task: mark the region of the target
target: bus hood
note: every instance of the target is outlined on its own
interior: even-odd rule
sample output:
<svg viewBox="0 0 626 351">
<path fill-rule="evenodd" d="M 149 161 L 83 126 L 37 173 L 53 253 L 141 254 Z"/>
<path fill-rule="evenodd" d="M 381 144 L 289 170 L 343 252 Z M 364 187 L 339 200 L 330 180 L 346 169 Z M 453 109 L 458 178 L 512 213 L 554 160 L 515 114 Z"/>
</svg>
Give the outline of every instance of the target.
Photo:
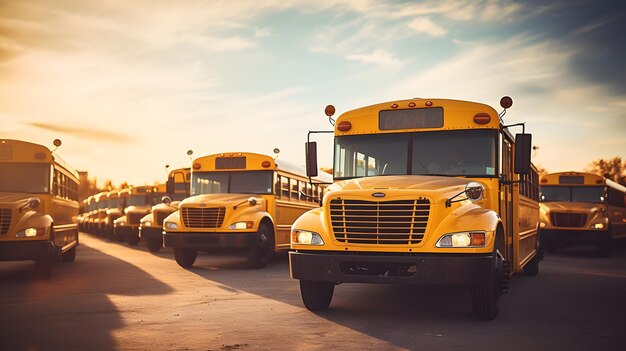
<svg viewBox="0 0 626 351">
<path fill-rule="evenodd" d="M 0 207 L 9 207 L 16 208 L 24 206 L 27 204 L 29 199 L 33 198 L 37 198 L 37 196 L 33 194 L 25 193 L 14 193 L 0 192 Z"/>
<path fill-rule="evenodd" d="M 453 177 L 437 176 L 405 175 L 399 176 L 381 176 L 351 179 L 337 182 L 328 187 L 327 194 L 337 191 L 341 192 L 365 190 L 369 190 L 384 193 L 387 189 L 391 192 L 395 192 L 395 190 L 413 190 L 417 192 L 421 195 L 429 196 L 436 201 L 443 198 L 449 198 L 464 190 L 466 185 L 473 180 L 469 179 Z"/>
<path fill-rule="evenodd" d="M 601 211 L 604 207 L 603 204 L 595 203 L 573 202 L 545 202 L 540 204 L 540 207 L 543 212 L 567 212 L 588 213 L 597 211 Z"/>
<path fill-rule="evenodd" d="M 196 206 L 200 204 L 215 204 L 227 206 L 230 205 L 234 206 L 235 205 L 247 201 L 251 197 L 261 196 L 260 195 L 250 194 L 227 194 L 210 194 L 198 195 L 187 198 L 180 202 L 179 208 L 183 207 Z"/>
</svg>

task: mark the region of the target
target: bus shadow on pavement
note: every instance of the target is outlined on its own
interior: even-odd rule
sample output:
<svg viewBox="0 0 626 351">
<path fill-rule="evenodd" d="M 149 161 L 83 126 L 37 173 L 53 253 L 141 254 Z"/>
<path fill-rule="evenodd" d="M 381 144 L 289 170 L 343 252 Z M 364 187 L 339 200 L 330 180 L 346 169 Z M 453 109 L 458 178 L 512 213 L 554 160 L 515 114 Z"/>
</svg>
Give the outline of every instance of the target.
<svg viewBox="0 0 626 351">
<path fill-rule="evenodd" d="M 154 278 L 137 267 L 85 245 L 80 245 L 75 263 L 61 263 L 54 266 L 52 279 L 46 280 L 34 279 L 31 274 L 34 267 L 33 262 L 21 262 L 8 266 L 2 265 L 0 271 L 0 338 L 3 350 L 112 350 L 119 346 L 113 336 L 114 331 L 125 328 L 125 323 L 117 306 L 113 304 L 108 295 L 112 294 L 116 295 L 137 296 L 166 294 L 172 291 L 171 287 Z"/>
</svg>

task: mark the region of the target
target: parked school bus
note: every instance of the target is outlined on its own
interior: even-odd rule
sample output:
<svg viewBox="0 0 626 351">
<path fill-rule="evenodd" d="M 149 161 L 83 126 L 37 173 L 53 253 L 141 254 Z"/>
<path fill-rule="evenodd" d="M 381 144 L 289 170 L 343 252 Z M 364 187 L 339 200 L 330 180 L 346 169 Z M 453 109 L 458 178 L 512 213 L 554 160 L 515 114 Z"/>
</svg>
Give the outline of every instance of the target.
<svg viewBox="0 0 626 351">
<path fill-rule="evenodd" d="M 23 141 L 1 139 L 0 147 L 0 261 L 35 260 L 38 275 L 48 278 L 51 274 L 52 263 L 60 258 L 67 262 L 74 261 L 78 242 L 78 228 L 77 224 L 78 208 L 78 173 L 45 146 Z M 54 143 L 58 148 L 61 144 L 57 138 Z"/>
<path fill-rule="evenodd" d="M 90 233 L 92 232 L 93 224 L 93 219 L 95 204 L 93 195 L 89 195 L 86 199 L 87 204 L 83 218 L 84 231 Z"/>
<path fill-rule="evenodd" d="M 88 203 L 88 198 L 86 198 L 82 200 L 82 204 L 79 208 L 79 214 L 77 219 L 79 231 L 86 231 L 87 215 L 89 201 Z"/>
<path fill-rule="evenodd" d="M 178 210 L 164 220 L 164 246 L 173 248 L 175 259 L 182 268 L 189 268 L 194 264 L 198 251 L 219 248 L 234 248 L 245 249 L 249 266 L 256 268 L 264 268 L 275 250 L 288 250 L 290 245 L 290 227 L 294 220 L 303 213 L 320 205 L 313 200 L 324 192 L 324 184 L 311 184 L 304 174 L 304 169 L 282 160 L 275 160 L 270 156 L 244 152 L 216 154 L 194 159 L 191 174 L 191 197 L 180 202 Z"/>
<path fill-rule="evenodd" d="M 141 219 L 150 212 L 152 206 L 158 202 L 165 194 L 165 184 L 151 186 L 132 186 L 126 189 L 120 190 L 120 196 L 123 200 L 124 215 L 114 221 L 114 237 L 120 241 L 124 240 L 131 245 L 135 245 L 140 241 L 139 232 L 139 227 Z"/>
<path fill-rule="evenodd" d="M 541 207 L 540 240 L 547 250 L 551 251 L 568 246 L 585 245 L 598 245 L 600 254 L 607 257 L 610 253 L 613 239 L 626 238 L 626 208 L 625 203 L 626 187 L 596 174 L 576 172 L 561 172 L 546 175 L 541 177 Z"/>
<path fill-rule="evenodd" d="M 500 295 L 507 290 L 511 272 L 537 274 L 539 261 L 537 246 L 538 211 L 536 174 L 530 163 L 530 134 L 518 134 L 514 140 L 508 128 L 501 124 L 498 113 L 489 106 L 473 102 L 439 99 L 413 99 L 378 104 L 346 112 L 337 119 L 334 132 L 334 184 L 328 187 L 321 207 L 305 213 L 292 226 L 290 261 L 291 277 L 300 280 L 301 297 L 309 310 L 325 310 L 330 304 L 336 283 L 378 283 L 420 285 L 469 285 L 474 313 L 479 318 L 494 319 L 498 312 Z M 307 143 L 307 173 L 313 177 L 317 168 L 315 143 Z M 512 100 L 506 97 L 500 102 L 505 109 L 511 106 Z M 334 107 L 328 106 L 327 116 L 334 114 Z"/>
<path fill-rule="evenodd" d="M 179 168 L 171 171 L 168 176 L 167 186 L 166 190 L 167 196 L 163 197 L 162 202 L 153 206 L 150 213 L 144 216 L 141 220 L 139 231 L 140 237 L 150 252 L 159 252 L 163 245 L 163 222 L 165 218 L 178 209 L 180 201 L 190 196 L 189 188 L 190 180 L 190 168 Z"/>
<path fill-rule="evenodd" d="M 108 192 L 104 191 L 106 192 L 101 192 L 94 195 L 95 208 L 94 215 L 94 220 L 93 225 L 94 227 L 92 233 L 98 235 L 103 235 L 105 227 L 104 219 L 105 220 L 108 203 Z"/>
<path fill-rule="evenodd" d="M 119 218 L 123 215 L 121 205 L 123 199 L 120 195 L 120 191 L 118 189 L 107 192 L 106 198 L 107 203 L 106 208 L 104 213 L 102 235 L 103 235 L 111 240 L 114 240 L 114 221 Z"/>
</svg>

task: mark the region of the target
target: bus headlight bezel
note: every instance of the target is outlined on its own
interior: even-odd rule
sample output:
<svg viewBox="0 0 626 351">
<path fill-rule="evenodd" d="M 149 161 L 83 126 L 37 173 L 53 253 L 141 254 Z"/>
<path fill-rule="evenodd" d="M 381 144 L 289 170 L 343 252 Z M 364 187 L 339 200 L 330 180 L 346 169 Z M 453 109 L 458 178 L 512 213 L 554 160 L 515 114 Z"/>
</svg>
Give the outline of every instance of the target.
<svg viewBox="0 0 626 351">
<path fill-rule="evenodd" d="M 451 233 L 443 235 L 437 242 L 435 246 L 439 248 L 484 248 L 486 245 L 486 231 L 468 231 L 464 232 Z"/>
<path fill-rule="evenodd" d="M 295 229 L 291 231 L 291 244 L 300 245 L 304 245 L 321 246 L 325 244 L 320 234 L 311 231 Z"/>
<path fill-rule="evenodd" d="M 230 230 L 244 230 L 253 228 L 254 224 L 254 222 L 252 221 L 239 221 L 231 224 L 228 228 Z"/>
<path fill-rule="evenodd" d="M 177 223 L 173 222 L 164 222 L 164 229 L 167 230 L 173 230 L 178 229 L 178 227 Z"/>
<path fill-rule="evenodd" d="M 28 227 L 16 233 L 16 237 L 23 238 L 28 237 L 32 237 L 45 236 L 47 229 L 44 227 Z"/>
</svg>

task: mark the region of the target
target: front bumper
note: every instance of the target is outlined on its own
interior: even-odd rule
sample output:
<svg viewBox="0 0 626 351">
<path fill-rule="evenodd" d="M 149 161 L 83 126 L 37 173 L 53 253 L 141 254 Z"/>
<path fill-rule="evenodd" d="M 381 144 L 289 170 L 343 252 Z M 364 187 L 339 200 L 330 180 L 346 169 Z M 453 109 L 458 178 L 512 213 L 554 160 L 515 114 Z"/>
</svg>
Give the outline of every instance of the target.
<svg viewBox="0 0 626 351">
<path fill-rule="evenodd" d="M 539 234 L 539 239 L 541 243 L 548 246 L 552 245 L 563 246 L 587 245 L 604 243 L 611 240 L 609 231 L 605 230 L 569 230 L 547 229 L 540 229 Z"/>
<path fill-rule="evenodd" d="M 0 242 L 0 261 L 13 261 L 34 260 L 49 258 L 55 251 L 50 241 L 46 240 L 41 240 L 39 241 L 4 241 Z"/>
<path fill-rule="evenodd" d="M 140 227 L 139 232 L 141 238 L 144 239 L 161 239 L 163 230 L 162 231 L 162 227 Z"/>
<path fill-rule="evenodd" d="M 411 285 L 474 285 L 487 283 L 493 267 L 493 254 L 393 254 L 389 253 L 371 254 L 361 254 L 338 252 L 300 252 L 289 252 L 291 278 L 303 280 L 342 283 L 373 283 Z"/>
<path fill-rule="evenodd" d="M 219 233 L 212 232 L 208 233 L 196 232 L 163 232 L 163 237 L 164 247 L 201 249 L 224 248 L 244 248 L 255 243 L 257 236 L 256 232 L 236 233 Z"/>
</svg>

